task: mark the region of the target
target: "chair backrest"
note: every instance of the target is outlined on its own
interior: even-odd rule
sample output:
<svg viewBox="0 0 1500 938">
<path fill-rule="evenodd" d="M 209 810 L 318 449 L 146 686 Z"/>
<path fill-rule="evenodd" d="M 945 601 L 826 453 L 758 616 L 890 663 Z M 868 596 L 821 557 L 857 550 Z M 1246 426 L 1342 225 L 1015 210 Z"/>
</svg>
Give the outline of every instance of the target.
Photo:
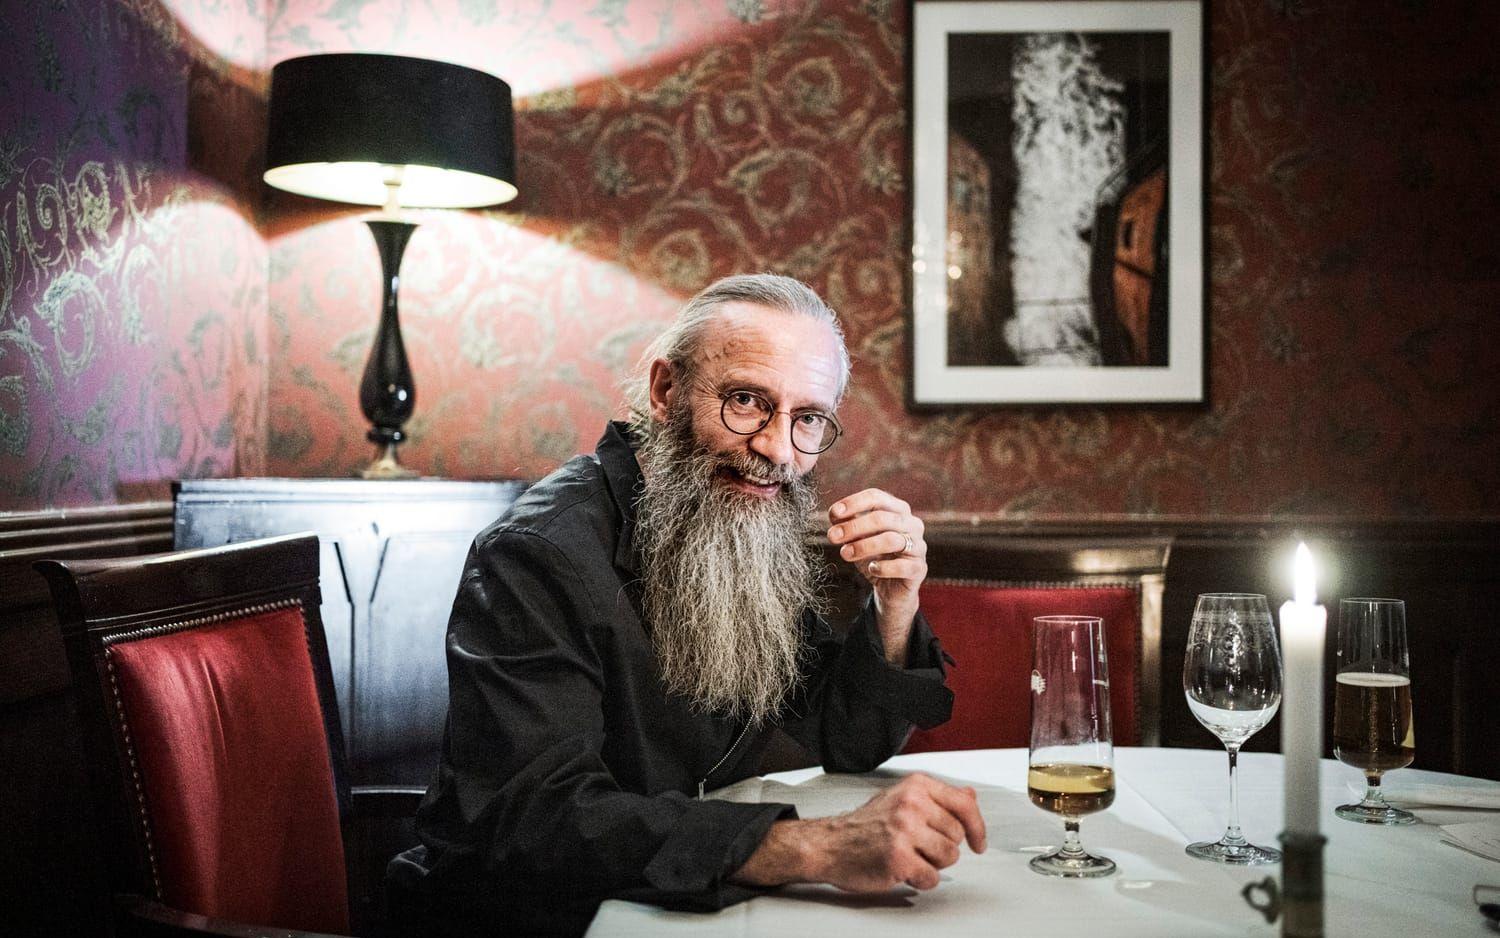
<svg viewBox="0 0 1500 938">
<path fill-rule="evenodd" d="M 1110 671 L 1113 734 L 1116 745 L 1155 745 L 1159 741 L 1161 599 L 1169 541 L 1133 541 L 1105 545 L 1067 541 L 1035 541 L 976 536 L 947 536 L 929 531 L 929 578 L 922 588 L 922 610 L 946 650 L 958 662 L 947 675 L 955 696 L 952 719 L 938 728 L 914 731 L 903 752 L 1028 746 L 1029 726 L 1032 621 L 1036 616 L 1057 614 L 1094 615 L 1104 619 Z"/>
<path fill-rule="evenodd" d="M 51 588 L 79 699 L 93 788 L 115 890 L 147 896 L 183 911 L 275 927 L 332 932 L 347 931 L 349 914 L 341 819 L 348 806 L 343 744 L 319 610 L 317 537 L 297 534 L 225 547 L 109 560 L 37 563 Z"/>
</svg>

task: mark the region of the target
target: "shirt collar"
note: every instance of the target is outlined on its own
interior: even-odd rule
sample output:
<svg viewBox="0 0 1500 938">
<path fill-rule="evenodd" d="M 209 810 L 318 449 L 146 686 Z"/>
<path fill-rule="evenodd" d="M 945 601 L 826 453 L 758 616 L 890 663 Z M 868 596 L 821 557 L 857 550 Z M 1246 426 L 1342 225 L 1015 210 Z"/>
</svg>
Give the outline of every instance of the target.
<svg viewBox="0 0 1500 938">
<path fill-rule="evenodd" d="M 596 455 L 603 471 L 605 482 L 622 520 L 622 524 L 613 562 L 617 568 L 631 574 L 638 574 L 638 564 L 633 542 L 633 532 L 635 521 L 635 507 L 644 486 L 643 474 L 631 443 L 628 425 L 621 421 L 611 421 L 596 446 Z"/>
</svg>

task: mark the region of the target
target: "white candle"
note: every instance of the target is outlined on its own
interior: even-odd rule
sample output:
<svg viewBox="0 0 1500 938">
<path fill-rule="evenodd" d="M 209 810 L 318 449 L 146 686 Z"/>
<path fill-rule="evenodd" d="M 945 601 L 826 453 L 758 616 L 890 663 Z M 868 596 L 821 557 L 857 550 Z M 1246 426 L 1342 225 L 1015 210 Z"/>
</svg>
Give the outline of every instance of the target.
<svg viewBox="0 0 1500 938">
<path fill-rule="evenodd" d="M 1317 604 L 1312 557 L 1305 544 L 1298 543 L 1294 568 L 1294 598 L 1280 608 L 1281 641 L 1285 664 L 1282 704 L 1282 744 L 1285 766 L 1284 786 L 1285 831 L 1294 834 L 1317 834 L 1319 830 L 1319 761 L 1322 751 L 1322 661 L 1326 627 L 1326 608 Z"/>
</svg>

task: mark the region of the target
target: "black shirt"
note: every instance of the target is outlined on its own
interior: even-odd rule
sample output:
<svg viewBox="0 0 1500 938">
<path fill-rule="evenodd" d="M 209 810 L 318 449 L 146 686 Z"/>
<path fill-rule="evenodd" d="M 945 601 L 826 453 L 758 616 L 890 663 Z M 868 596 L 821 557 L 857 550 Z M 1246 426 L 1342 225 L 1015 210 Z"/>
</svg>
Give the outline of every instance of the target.
<svg viewBox="0 0 1500 938">
<path fill-rule="evenodd" d="M 477 934 L 581 931 L 603 898 L 627 898 L 680 909 L 713 910 L 757 894 L 726 880 L 752 855 L 773 821 L 797 816 L 791 806 L 696 799 L 700 784 L 711 789 L 756 774 L 772 731 L 695 710 L 663 688 L 649 631 L 641 621 L 637 557 L 632 545 L 634 502 L 642 477 L 622 424 L 609 425 L 593 457 L 578 456 L 532 487 L 475 540 L 462 575 L 447 634 L 449 709 L 438 770 L 416 817 L 421 845 L 393 859 L 387 876 L 393 912 L 412 929 Z M 898 751 L 914 723 L 927 728 L 947 720 L 953 696 L 943 684 L 941 650 L 921 615 L 914 626 L 905 671 L 887 664 L 869 603 L 845 636 L 811 613 L 802 622 L 812 651 L 805 679 L 778 715 L 779 725 L 834 772 L 867 772 Z"/>
</svg>

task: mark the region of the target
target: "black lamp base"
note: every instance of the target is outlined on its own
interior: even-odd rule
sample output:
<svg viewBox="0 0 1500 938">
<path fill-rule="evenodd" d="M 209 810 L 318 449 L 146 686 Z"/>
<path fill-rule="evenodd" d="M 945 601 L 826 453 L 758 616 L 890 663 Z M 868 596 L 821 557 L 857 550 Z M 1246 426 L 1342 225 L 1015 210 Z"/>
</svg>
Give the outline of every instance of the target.
<svg viewBox="0 0 1500 938">
<path fill-rule="evenodd" d="M 406 244 L 417 225 L 396 221 L 366 221 L 375 239 L 382 266 L 383 299 L 379 327 L 362 378 L 359 395 L 362 412 L 373 426 L 366 436 L 380 448 L 376 459 L 360 473 L 365 478 L 411 478 L 418 474 L 399 465 L 396 447 L 406 439 L 401 427 L 412 414 L 415 402 L 414 382 L 401 335 L 398 314 L 399 269 Z"/>
</svg>

